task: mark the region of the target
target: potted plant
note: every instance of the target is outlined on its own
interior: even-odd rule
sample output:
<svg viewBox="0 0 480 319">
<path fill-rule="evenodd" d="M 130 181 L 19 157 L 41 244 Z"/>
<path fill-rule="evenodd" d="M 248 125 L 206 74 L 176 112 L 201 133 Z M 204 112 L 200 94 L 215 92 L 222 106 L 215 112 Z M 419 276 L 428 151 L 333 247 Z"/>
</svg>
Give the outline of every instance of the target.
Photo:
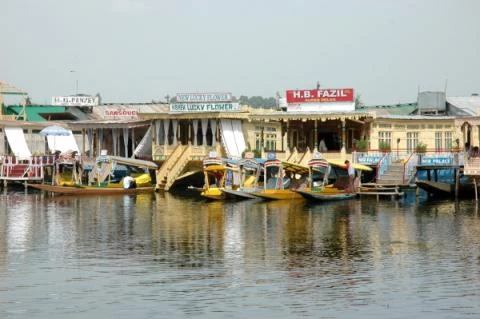
<svg viewBox="0 0 480 319">
<path fill-rule="evenodd" d="M 382 142 L 379 142 L 379 150 L 385 153 L 389 152 L 391 151 L 391 147 L 390 143 L 384 141 L 380 141 Z"/>
<path fill-rule="evenodd" d="M 426 152 L 427 146 L 427 145 L 421 142 L 419 142 L 416 146 L 415 150 L 417 154 L 418 153 L 422 153 L 422 154 Z"/>
<path fill-rule="evenodd" d="M 356 151 L 359 152 L 367 152 L 368 148 L 368 141 L 366 139 L 362 138 L 359 140 L 355 140 L 354 145 Z"/>
</svg>

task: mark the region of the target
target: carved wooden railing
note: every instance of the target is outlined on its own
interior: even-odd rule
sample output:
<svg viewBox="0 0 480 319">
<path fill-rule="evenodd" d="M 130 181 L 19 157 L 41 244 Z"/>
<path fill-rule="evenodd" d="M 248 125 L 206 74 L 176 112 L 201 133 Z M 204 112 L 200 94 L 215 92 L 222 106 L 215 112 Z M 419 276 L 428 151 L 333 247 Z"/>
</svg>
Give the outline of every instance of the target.
<svg viewBox="0 0 480 319">
<path fill-rule="evenodd" d="M 21 159 L 15 156 L 1 156 L 0 167 L 0 179 L 9 180 L 43 180 L 44 176 L 44 172 L 43 168 L 45 164 L 43 156 L 32 156 L 27 159 Z M 49 157 L 44 157 L 47 159 Z"/>
<path fill-rule="evenodd" d="M 305 165 L 305 167 L 312 158 L 312 153 L 309 147 L 308 146 L 306 150 L 297 161 L 298 164 Z"/>
<path fill-rule="evenodd" d="M 403 184 L 409 184 L 413 181 L 415 174 L 416 167 L 418 164 L 418 157 L 416 153 L 411 153 L 407 159 L 405 161 L 403 165 Z"/>
<path fill-rule="evenodd" d="M 298 156 L 298 151 L 296 147 L 294 147 L 293 150 L 290 155 L 286 160 L 288 162 L 296 163 Z"/>
<path fill-rule="evenodd" d="M 391 163 L 391 153 L 389 152 L 387 153 L 384 154 L 384 155 L 379 161 L 376 166 L 376 179 L 379 180 L 379 179 L 388 169 Z"/>
</svg>

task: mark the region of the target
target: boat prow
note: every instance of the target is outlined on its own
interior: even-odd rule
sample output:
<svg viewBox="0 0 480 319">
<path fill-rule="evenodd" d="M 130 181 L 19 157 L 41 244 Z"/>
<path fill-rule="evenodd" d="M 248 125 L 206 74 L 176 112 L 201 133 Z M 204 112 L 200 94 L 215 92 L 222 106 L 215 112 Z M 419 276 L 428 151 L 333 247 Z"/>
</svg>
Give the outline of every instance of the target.
<svg viewBox="0 0 480 319">
<path fill-rule="evenodd" d="M 302 195 L 294 191 L 290 190 L 280 190 L 266 189 L 268 190 L 264 190 L 257 192 L 253 192 L 252 195 L 261 198 L 268 200 L 284 200 L 299 199 L 303 199 Z"/>
<path fill-rule="evenodd" d="M 253 191 L 239 190 L 225 189 L 221 190 L 226 194 L 226 197 L 234 199 L 258 199 L 258 197 L 253 195 L 252 196 Z"/>
<path fill-rule="evenodd" d="M 335 193 L 307 191 L 297 190 L 296 192 L 300 194 L 305 198 L 310 200 L 323 201 L 334 201 L 350 199 L 355 198 L 356 194 L 352 193 Z"/>
</svg>

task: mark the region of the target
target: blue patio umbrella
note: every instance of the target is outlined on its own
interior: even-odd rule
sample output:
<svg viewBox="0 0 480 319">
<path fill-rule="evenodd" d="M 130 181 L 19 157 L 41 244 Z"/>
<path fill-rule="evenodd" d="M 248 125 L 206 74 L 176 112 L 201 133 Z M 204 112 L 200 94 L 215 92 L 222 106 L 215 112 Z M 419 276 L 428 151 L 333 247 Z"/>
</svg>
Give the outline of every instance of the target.
<svg viewBox="0 0 480 319">
<path fill-rule="evenodd" d="M 60 126 L 56 125 L 54 125 L 46 127 L 39 132 L 40 135 L 45 136 L 54 136 L 53 141 L 53 152 L 55 152 L 55 136 L 68 136 L 70 135 L 70 131 Z"/>
<path fill-rule="evenodd" d="M 39 132 L 40 135 L 45 136 L 66 136 L 70 135 L 70 131 L 60 126 L 54 125 L 46 127 Z"/>
</svg>

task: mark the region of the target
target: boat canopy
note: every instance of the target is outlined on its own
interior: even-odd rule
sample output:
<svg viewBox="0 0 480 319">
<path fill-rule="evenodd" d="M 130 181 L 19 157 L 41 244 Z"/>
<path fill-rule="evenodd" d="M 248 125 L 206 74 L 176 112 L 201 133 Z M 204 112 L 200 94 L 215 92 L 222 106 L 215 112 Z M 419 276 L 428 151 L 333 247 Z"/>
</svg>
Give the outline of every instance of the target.
<svg viewBox="0 0 480 319">
<path fill-rule="evenodd" d="M 116 156 L 104 155 L 102 156 L 97 157 L 96 161 L 97 163 L 108 162 L 115 162 L 118 164 L 122 164 L 127 166 L 142 167 L 140 168 L 156 169 L 159 167 L 156 163 L 149 161 L 130 158 Z"/>
<path fill-rule="evenodd" d="M 372 171 L 372 168 L 363 164 L 355 163 L 350 164 L 354 167 L 354 169 L 362 171 Z M 328 160 L 328 163 L 332 166 L 334 166 L 339 167 L 345 169 L 347 168 L 345 164 L 345 163 L 340 160 Z"/>
<path fill-rule="evenodd" d="M 282 161 L 282 165 L 284 170 L 295 174 L 304 175 L 308 174 L 309 170 L 308 166 L 303 165 L 295 163 L 288 162 L 286 161 Z"/>
</svg>

